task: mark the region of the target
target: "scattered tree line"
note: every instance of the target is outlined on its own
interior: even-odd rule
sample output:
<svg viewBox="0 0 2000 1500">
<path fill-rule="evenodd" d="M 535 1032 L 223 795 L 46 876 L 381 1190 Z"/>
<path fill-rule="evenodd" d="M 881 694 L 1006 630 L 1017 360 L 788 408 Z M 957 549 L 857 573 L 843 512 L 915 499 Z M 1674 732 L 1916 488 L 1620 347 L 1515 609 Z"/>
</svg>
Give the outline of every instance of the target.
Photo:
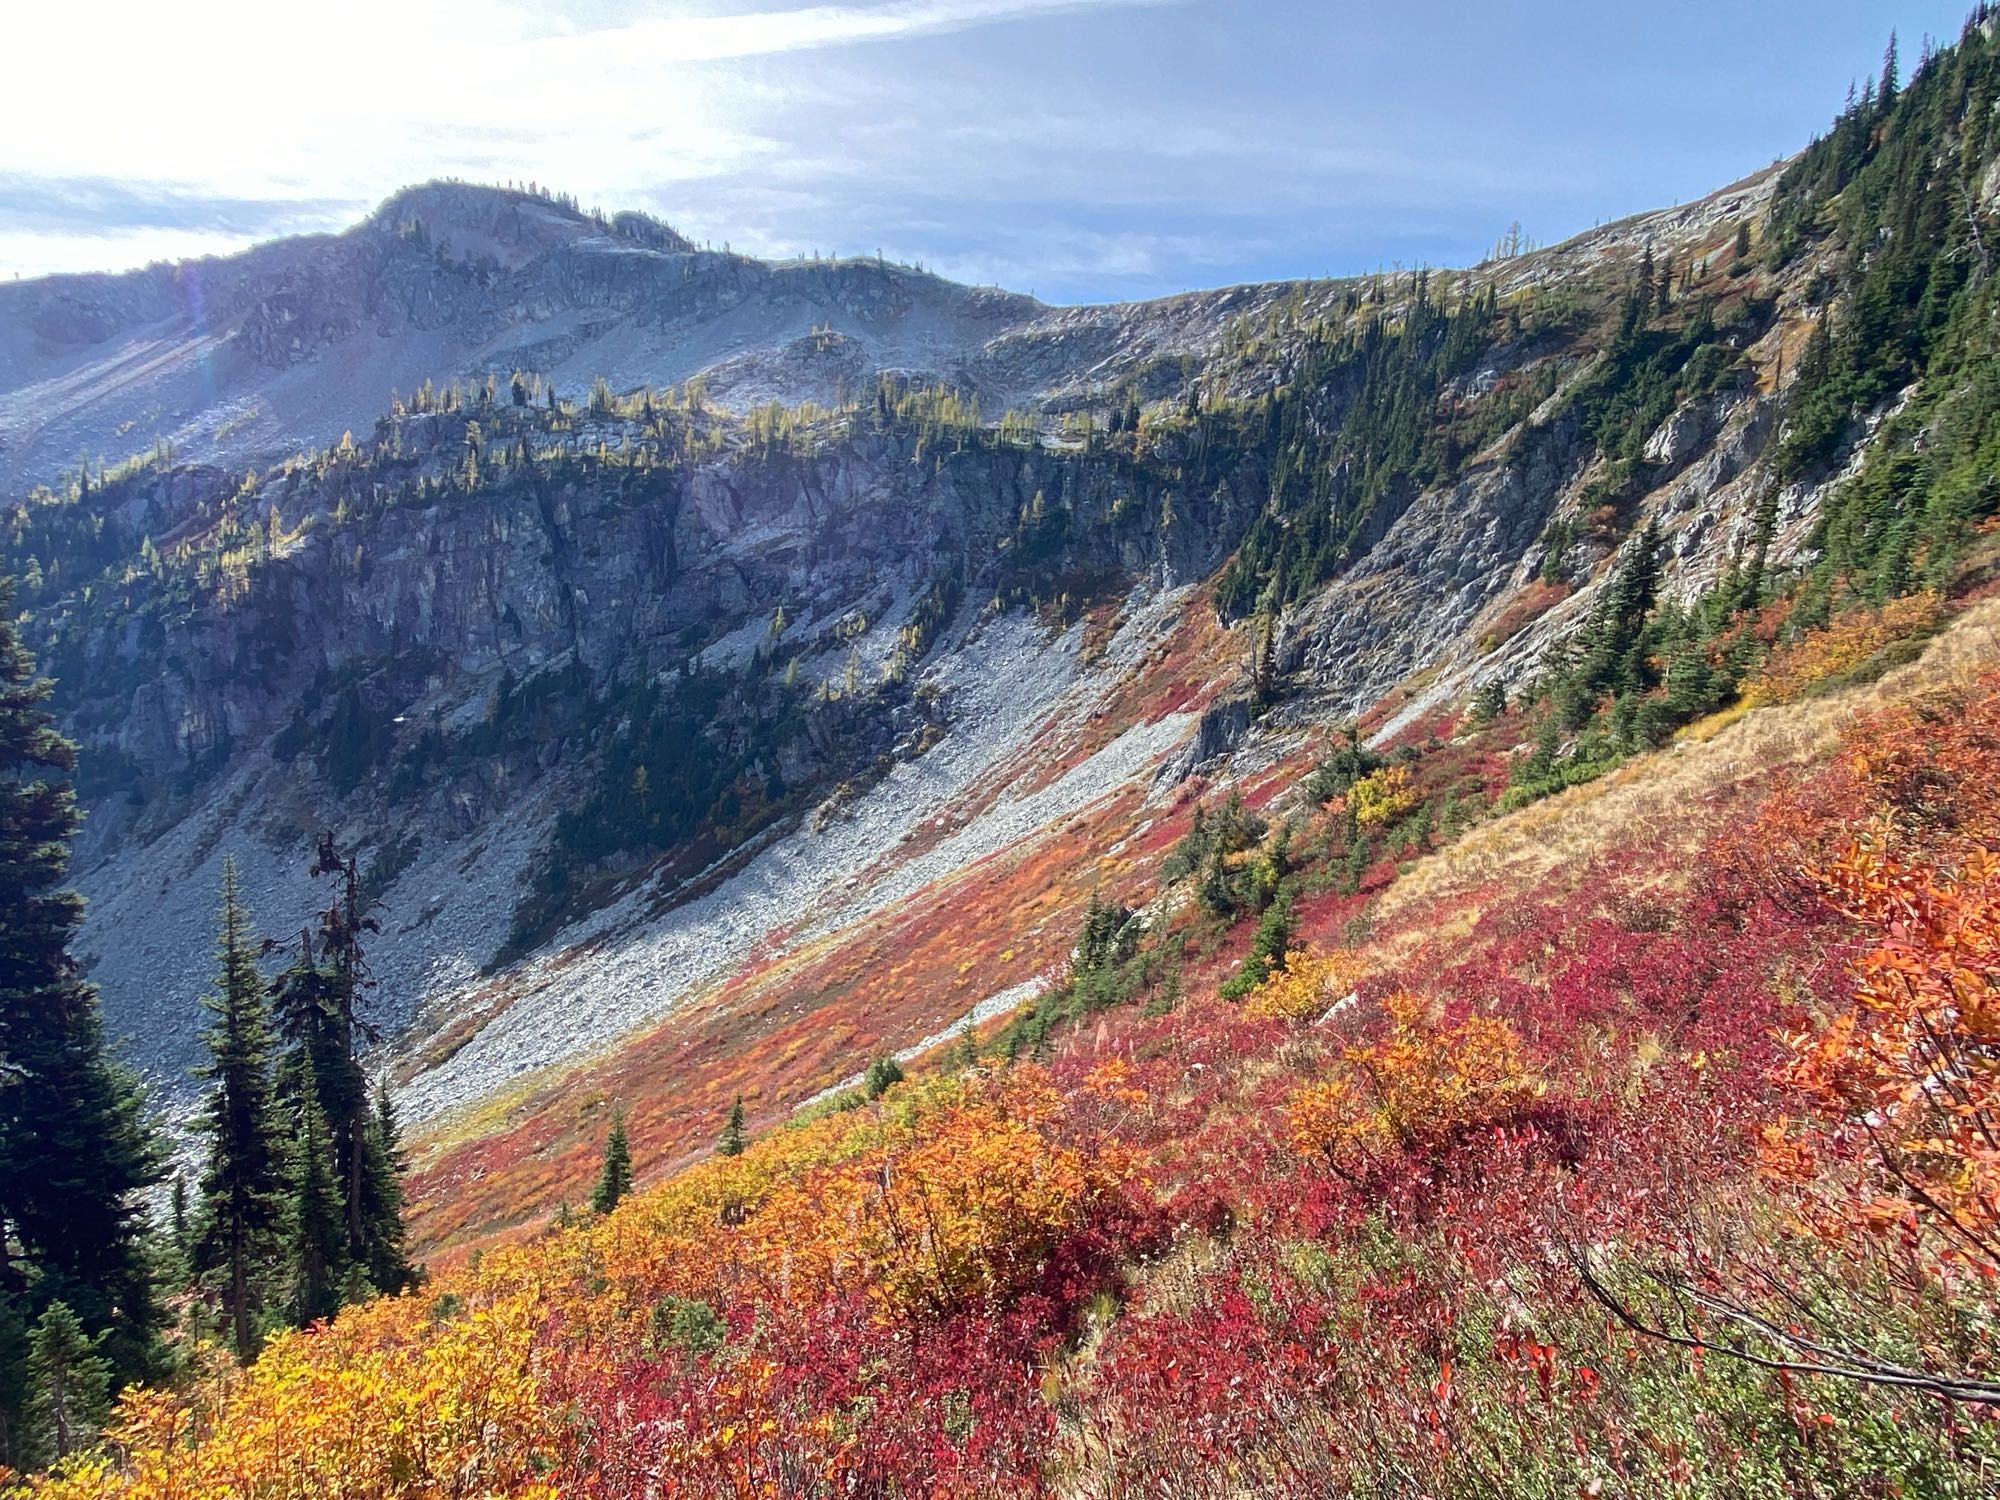
<svg viewBox="0 0 2000 1500">
<path fill-rule="evenodd" d="M 407 1288 L 418 1278 L 404 1251 L 396 1119 L 385 1088 L 370 1091 L 359 1053 L 372 1034 L 360 1014 L 367 981 L 361 937 L 375 927 L 362 910 L 355 864 L 326 837 L 317 848 L 312 873 L 333 879 L 335 897 L 317 922 L 286 946 L 254 939 L 232 861 L 225 864 L 203 1104 L 197 1125 L 204 1155 L 193 1194 L 176 1174 L 164 1223 L 148 1210 L 169 1178 L 167 1153 L 136 1081 L 105 1042 L 97 994 L 70 949 L 82 918 L 82 899 L 63 885 L 79 816 L 70 780 L 77 754 L 44 707 L 51 689 L 20 642 L 0 581 L 0 1466 L 27 1470 L 93 1443 L 117 1388 L 173 1378 L 190 1343 L 213 1330 L 248 1361 L 271 1330 L 327 1317 L 349 1300 Z M 291 960 L 275 978 L 266 978 L 259 957 L 284 948 Z M 183 1305 L 178 1338 L 171 1337 L 167 1299 Z"/>
</svg>

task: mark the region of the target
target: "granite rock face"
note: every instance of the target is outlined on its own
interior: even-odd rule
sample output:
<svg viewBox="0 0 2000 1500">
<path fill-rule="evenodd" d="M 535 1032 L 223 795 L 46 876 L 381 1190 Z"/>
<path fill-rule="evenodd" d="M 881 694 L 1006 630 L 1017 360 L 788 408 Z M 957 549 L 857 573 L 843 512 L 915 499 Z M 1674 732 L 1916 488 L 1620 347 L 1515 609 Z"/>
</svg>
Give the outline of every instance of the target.
<svg viewBox="0 0 2000 1500">
<path fill-rule="evenodd" d="M 217 866 L 236 853 L 258 919 L 274 929 L 313 908 L 300 851 L 325 826 L 363 853 L 381 915 L 382 1017 L 418 1070 L 412 1101 L 439 1111 L 659 1016 L 774 937 L 902 899 L 923 880 L 1018 843 L 1128 780 L 1159 789 L 1266 758 L 1284 734 L 1345 717 L 1403 686 L 1400 723 L 1493 677 L 1516 682 L 1587 615 L 1626 538 L 1652 519 L 1666 536 L 1665 589 L 1686 598 L 1714 579 L 1773 511 L 1778 561 L 1805 546 L 1824 484 L 1775 492 L 1766 467 L 1782 404 L 1760 378 L 1773 349 L 1752 349 L 1740 379 L 1676 407 L 1645 439 L 1641 485 L 1605 520 L 1605 462 L 1564 395 L 1589 372 L 1593 350 L 1530 335 L 1500 341 L 1445 397 L 1471 403 L 1524 384 L 1556 392 L 1438 485 L 1389 491 L 1328 583 L 1268 623 L 1285 701 L 1263 718 L 1250 708 L 1250 631 L 1193 700 L 1152 722 L 1103 724 L 1122 682 L 1192 611 L 1271 494 L 1271 453 L 1254 442 L 1218 466 L 1184 415 L 1223 401 L 1245 411 L 1295 377 L 1307 354 L 1300 329 L 1354 308 L 1355 283 L 1242 287 L 1120 307 L 1059 309 L 872 261 L 764 263 L 700 248 L 640 215 L 603 220 L 528 194 L 438 184 L 401 194 L 349 233 L 273 244 L 226 261 L 0 287 L 0 490 L 52 479 L 77 454 L 170 441 L 174 457 L 87 498 L 162 553 L 235 529 L 192 595 L 139 563 L 88 601 L 74 596 L 29 622 L 97 781 L 77 866 L 93 907 L 87 937 L 113 1026 L 171 1094 L 192 1054 Z M 638 703 L 715 683 L 698 747 L 792 800 L 672 850 L 601 858 L 602 895 L 520 946 L 515 916 Z M 1767 178 L 1468 275 L 1461 289 L 1586 286 L 1653 245 L 1685 257 L 1763 201 Z M 868 418 L 868 392 L 945 391 L 983 436 Z M 514 369 L 553 383 L 571 409 L 538 429 L 512 405 Z M 978 787 L 980 814 L 905 868 L 894 852 L 929 824 L 951 822 Z M 782 677 L 801 724 L 780 737 L 759 720 Z M 1030 743 L 1067 773 L 1004 790 Z M 599 397 L 696 380 L 671 407 Z M 1353 393 L 1333 384 L 1314 397 L 1312 420 L 1336 425 Z M 1085 612 L 1113 624 L 1112 647 L 1082 645 Z M 623 462 L 673 430 L 673 462 Z M 389 397 L 471 378 L 445 403 Z M 359 748 L 343 776 L 322 751 L 329 736 Z M 492 729 L 523 703 L 531 731 Z M 1781 324 L 1799 294 L 1775 286 Z"/>
</svg>

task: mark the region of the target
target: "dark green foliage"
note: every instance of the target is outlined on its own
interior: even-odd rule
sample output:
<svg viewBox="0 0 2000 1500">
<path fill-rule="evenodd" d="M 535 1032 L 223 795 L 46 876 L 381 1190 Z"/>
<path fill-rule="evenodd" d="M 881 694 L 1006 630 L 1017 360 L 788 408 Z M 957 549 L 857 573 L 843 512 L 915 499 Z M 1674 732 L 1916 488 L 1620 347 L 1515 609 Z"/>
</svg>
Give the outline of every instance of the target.
<svg viewBox="0 0 2000 1500">
<path fill-rule="evenodd" d="M 769 821 L 787 803 L 788 791 L 773 771 L 785 747 L 807 734 L 839 755 L 862 726 L 852 704 L 809 705 L 802 692 L 771 676 L 748 681 L 694 666 L 664 686 L 654 681 L 612 697 L 589 711 L 593 720 L 616 727 L 604 743 L 589 794 L 558 818 L 552 846 L 537 874 L 535 888 L 518 911 L 508 953 L 524 952 L 566 915 L 606 860 L 666 853 L 699 838 L 709 849 L 729 848 Z M 502 730 L 519 710 L 504 690 L 495 715 Z M 734 729 L 725 740 L 714 731 L 725 723 Z"/>
<path fill-rule="evenodd" d="M 1978 26 L 1969 24 L 1961 40 L 1900 85 L 1892 47 L 1880 88 L 1849 108 L 1783 177 L 1773 207 L 1774 232 L 1788 257 L 1825 238 L 1835 247 L 1834 296 L 1796 370 L 1778 462 L 1781 478 L 1814 476 L 1837 457 L 1860 416 L 1912 385 L 1909 404 L 1877 435 L 1860 478 L 1830 496 L 1821 513 L 1822 575 L 1877 601 L 1943 575 L 1977 521 L 2000 506 L 1994 458 L 2000 455 L 2000 397 L 1996 395 L 1991 223 L 1982 223 L 1973 203 L 1997 152 L 1991 105 L 2000 89 L 2000 51 Z"/>
<path fill-rule="evenodd" d="M 190 1216 L 186 1175 L 177 1171 L 173 1177 L 171 1189 L 169 1229 L 172 1255 L 176 1263 L 175 1269 L 184 1279 L 189 1272 L 193 1251 L 193 1224 Z"/>
<path fill-rule="evenodd" d="M 1269 978 L 1275 966 L 1281 962 L 1289 950 L 1292 934 L 1292 915 L 1290 899 L 1280 899 L 1272 902 L 1264 911 L 1253 937 L 1251 948 L 1236 971 L 1224 981 L 1219 990 L 1221 998 L 1232 1000 L 1241 998 Z"/>
<path fill-rule="evenodd" d="M 1811 293 L 1828 304 L 1794 373 L 1774 465 L 1778 482 L 1817 477 L 1845 453 L 1862 417 L 1901 392 L 1908 398 L 1868 442 L 1858 474 L 1823 498 L 1815 538 L 1820 554 L 1806 575 L 1788 580 L 1787 634 L 1823 625 L 1839 609 L 1945 583 L 1977 526 L 2000 509 L 2000 365 L 1988 219 L 1974 203 L 1996 152 L 1989 116 L 2000 85 L 2000 48 L 1976 25 L 1903 85 L 1891 47 L 1880 90 L 1870 89 L 1783 175 L 1774 198 L 1769 235 L 1771 264 L 1782 266 L 1823 240 L 1835 268 Z M 1779 498 L 1773 486 L 1759 498 L 1751 544 L 1707 594 L 1688 608 L 1656 607 L 1657 564 L 1650 536 L 1633 544 L 1582 633 L 1546 665 L 1540 690 L 1547 703 L 1534 752 L 1516 763 L 1505 802 L 1511 806 L 1596 776 L 1630 752 L 1661 742 L 1674 728 L 1727 703 L 1760 651 L 1756 637 L 1736 627 L 1743 613 L 1770 603 L 1776 581 L 1767 572 Z M 1655 395 L 1624 407 L 1593 397 L 1587 406 L 1605 452 L 1629 459 L 1661 404 L 1659 367 L 1641 362 L 1622 384 Z M 1642 329 L 1630 312 L 1606 368 L 1666 335 Z M 1706 344 L 1690 353 L 1677 389 L 1706 384 L 1697 365 L 1724 357 Z"/>
<path fill-rule="evenodd" d="M 235 864 L 231 857 L 224 865 L 215 993 L 205 1001 L 216 1019 L 204 1037 L 210 1060 L 200 1073 L 212 1084 L 200 1121 L 208 1152 L 200 1181 L 199 1229 L 190 1255 L 194 1272 L 218 1274 L 232 1342 L 240 1359 L 250 1359 L 258 1345 L 257 1316 L 283 1245 L 288 1197 L 281 1121 L 273 1083 L 275 1040 L 269 1024 L 264 983 L 252 953 L 248 917 L 239 899 Z M 184 1189 L 176 1178 L 177 1197 Z"/>
<path fill-rule="evenodd" d="M 722 1348 L 727 1336 L 726 1325 L 713 1306 L 702 1299 L 670 1295 L 655 1305 L 649 1317 L 649 1338 L 655 1350 L 674 1350 L 690 1360 L 711 1354 Z"/>
<path fill-rule="evenodd" d="M 1304 783 L 1306 795 L 1315 803 L 1322 804 L 1344 795 L 1354 783 L 1385 765 L 1383 758 L 1362 744 L 1357 726 L 1349 724 L 1342 730 L 1342 744 L 1314 769 Z"/>
<path fill-rule="evenodd" d="M 1600 454 L 1613 465 L 1613 482 L 1600 494 L 1613 503 L 1623 499 L 1637 477 L 1647 443 L 1666 418 L 1682 403 L 1711 393 L 1734 376 L 1739 357 L 1728 345 L 1730 330 L 1719 330 L 1708 307 L 1698 306 L 1679 329 L 1652 325 L 1649 319 L 1650 305 L 1635 296 L 1627 301 L 1625 317 L 1597 365 L 1571 395 L 1571 406 Z M 1760 311 L 1748 332 L 1754 334 L 1763 317 Z"/>
<path fill-rule="evenodd" d="M 622 1110 L 615 1111 L 604 1149 L 600 1174 L 592 1195 L 591 1204 L 593 1211 L 600 1215 L 609 1214 L 632 1189 L 632 1163 Z"/>
<path fill-rule="evenodd" d="M 25 1435 L 28 1374 L 26 1361 L 30 1329 L 23 1300 L 19 1295 L 0 1288 L 0 1464 L 19 1469 L 33 1459 Z"/>
<path fill-rule="evenodd" d="M 407 1257 L 403 1219 L 402 1177 L 408 1168 L 401 1147 L 399 1123 L 386 1079 L 378 1080 L 365 1133 L 361 1180 L 361 1216 L 364 1234 L 360 1257 L 373 1290 L 392 1296 L 415 1285 L 421 1278 Z"/>
<path fill-rule="evenodd" d="M 293 1144 L 288 1174 L 291 1183 L 290 1244 L 290 1315 L 299 1327 L 333 1315 L 339 1308 L 351 1264 L 342 1203 L 328 1129 L 320 1104 L 309 1059 L 301 1059 L 293 1092 Z"/>
<path fill-rule="evenodd" d="M 1421 488 L 1454 474 L 1465 455 L 1488 441 L 1519 413 L 1497 403 L 1464 428 L 1440 412 L 1444 383 L 1473 369 L 1493 338 L 1497 302 L 1490 287 L 1447 309 L 1436 298 L 1427 272 L 1412 278 L 1409 308 L 1397 323 L 1382 316 L 1315 336 L 1307 346 L 1294 384 L 1266 411 L 1245 413 L 1224 445 L 1268 445 L 1273 454 L 1268 503 L 1246 533 L 1236 556 L 1217 581 L 1213 603 L 1223 619 L 1239 618 L 1259 609 L 1277 610 L 1308 595 L 1368 544 Z"/>
<path fill-rule="evenodd" d="M 1047 999 L 1052 1009 L 1088 1013 L 1125 1002 L 1144 977 L 1144 964 L 1136 961 L 1142 929 L 1131 911 L 1119 904 L 1104 902 L 1093 893 L 1088 905 L 1071 958 L 1067 984 Z"/>
<path fill-rule="evenodd" d="M 738 1093 L 734 1098 L 717 1147 L 718 1154 L 729 1157 L 742 1155 L 747 1143 L 742 1095 Z"/>
<path fill-rule="evenodd" d="M 83 913 L 79 896 L 61 888 L 78 817 L 66 778 L 76 761 L 73 747 L 54 730 L 43 706 L 51 691 L 16 638 L 7 588 L 0 584 L 0 1248 L 0 1299 L 15 1300 L 35 1319 L 55 1300 L 66 1302 L 122 1382 L 149 1373 L 160 1319 L 136 1195 L 163 1175 L 133 1080 L 107 1056 L 96 997 L 68 950 Z"/>
<path fill-rule="evenodd" d="M 1131 957 L 1136 945 L 1137 932 L 1131 927 L 1131 912 L 1122 906 L 1103 902 L 1094 893 L 1088 904 L 1085 917 L 1072 958 L 1072 970 L 1079 972 L 1093 972 Z"/>
<path fill-rule="evenodd" d="M 299 1174 L 324 1167 L 342 1237 L 337 1248 L 319 1242 L 317 1226 L 294 1249 L 313 1263 L 294 1263 L 294 1282 L 311 1294 L 294 1296 L 295 1317 L 314 1318 L 353 1295 L 404 1290 L 417 1279 L 404 1251 L 400 1176 L 403 1169 L 392 1105 L 379 1089 L 374 1102 L 357 1053 L 373 1034 L 361 1014 L 361 996 L 368 985 L 362 939 L 378 927 L 364 912 L 358 862 L 337 847 L 329 834 L 317 846 L 311 874 L 334 879 L 335 890 L 314 931 L 299 935 L 293 962 L 272 985 L 278 1026 L 290 1047 L 279 1069 L 280 1091 L 304 1126 L 306 1102 L 324 1149 L 296 1162 L 291 1179 L 295 1199 L 313 1196 L 316 1215 L 319 1186 Z"/>
<path fill-rule="evenodd" d="M 321 759 L 327 778 L 342 796 L 354 790 L 366 774 L 390 755 L 394 742 L 394 709 L 373 707 L 364 699 L 358 685 L 351 684 L 342 691 L 322 735 Z"/>
<path fill-rule="evenodd" d="M 1470 714 L 1474 724 L 1483 725 L 1492 723 L 1504 715 L 1507 705 L 1506 687 L 1496 676 L 1487 680 L 1476 690 L 1470 706 Z"/>
<path fill-rule="evenodd" d="M 892 1087 L 903 1081 L 904 1075 L 901 1066 L 893 1056 L 882 1055 L 872 1059 L 864 1075 L 863 1092 L 868 1101 L 878 1099 Z"/>
<path fill-rule="evenodd" d="M 1591 616 L 1577 640 L 1579 658 L 1572 678 L 1586 697 L 1606 692 L 1642 691 L 1651 685 L 1644 649 L 1646 623 L 1653 610 L 1659 584 L 1661 543 L 1657 528 L 1651 521 L 1624 551 L 1618 569 L 1599 596 Z"/>
<path fill-rule="evenodd" d="M 97 1353 L 105 1334 L 89 1335 L 75 1313 L 60 1299 L 48 1304 L 29 1337 L 27 1354 L 28 1394 L 24 1436 L 29 1463 L 50 1464 L 94 1445 L 108 1415 L 113 1371 L 111 1362 Z"/>
</svg>

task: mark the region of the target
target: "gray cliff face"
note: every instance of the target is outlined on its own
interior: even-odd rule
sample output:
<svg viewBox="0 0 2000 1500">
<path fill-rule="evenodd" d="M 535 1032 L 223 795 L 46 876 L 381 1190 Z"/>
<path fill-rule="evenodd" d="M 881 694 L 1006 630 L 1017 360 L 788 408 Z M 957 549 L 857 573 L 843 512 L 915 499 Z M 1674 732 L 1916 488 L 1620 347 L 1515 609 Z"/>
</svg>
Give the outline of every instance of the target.
<svg viewBox="0 0 2000 1500">
<path fill-rule="evenodd" d="M 111 1026 L 172 1093 L 193 1053 L 216 866 L 234 852 L 262 925 L 280 931 L 314 907 L 300 851 L 325 826 L 362 853 L 381 918 L 382 1013 L 414 1060 L 473 1025 L 479 1047 L 418 1068 L 414 1097 L 431 1112 L 660 1015 L 804 913 L 870 909 L 906 892 L 889 854 L 1043 737 L 1089 721 L 1241 541 L 1272 493 L 1278 427 L 1256 419 L 1304 368 L 1307 327 L 1354 312 L 1355 284 L 1243 287 L 1129 307 L 1058 309 L 872 262 L 763 264 L 695 248 L 650 219 L 597 220 L 527 195 L 439 185 L 403 194 L 348 234 L 276 244 L 225 262 L 0 289 L 0 476 L 18 491 L 117 430 L 172 436 L 175 454 L 44 505 L 88 511 L 93 583 L 47 589 L 28 625 L 84 752 L 90 819 L 77 856 Z M 1555 392 L 1434 487 L 1394 490 L 1367 516 L 1332 580 L 1272 622 L 1288 701 L 1257 723 L 1240 682 L 1152 725 L 1132 725 L 1079 772 L 953 836 L 967 859 L 996 851 L 1131 777 L 1182 778 L 1414 682 L 1405 715 L 1455 698 L 1489 676 L 1515 682 L 1587 614 L 1624 538 L 1652 518 L 1667 536 L 1666 589 L 1690 597 L 1739 556 L 1774 492 L 1766 469 L 1781 403 L 1756 380 L 1759 349 L 1733 382 L 1677 405 L 1644 440 L 1644 485 L 1603 521 L 1604 461 L 1566 396 L 1594 367 L 1581 334 L 1515 332 L 1444 394 L 1468 408 L 1513 386 Z M 1621 286 L 1622 259 L 1656 240 L 1686 257 L 1769 190 L 1761 182 L 1467 276 L 1458 290 Z M 672 762 L 698 791 L 699 826 L 624 840 L 647 816 L 634 774 Z M 1799 485 L 1775 496 L 1774 561 L 1804 546 L 1821 490 Z M 1085 659 L 1074 624 L 1089 606 L 1123 622 L 1107 658 Z M 1310 422 L 1336 429 L 1357 393 L 1338 380 L 1310 394 Z M 507 379 L 517 367 L 551 381 L 565 402 L 516 406 Z M 423 381 L 491 371 L 498 391 L 416 397 Z M 696 392 L 619 396 L 701 376 Z M 1211 431 L 1209 407 L 1253 415 Z M 1409 285 L 1374 292 L 1392 318 Z"/>
</svg>

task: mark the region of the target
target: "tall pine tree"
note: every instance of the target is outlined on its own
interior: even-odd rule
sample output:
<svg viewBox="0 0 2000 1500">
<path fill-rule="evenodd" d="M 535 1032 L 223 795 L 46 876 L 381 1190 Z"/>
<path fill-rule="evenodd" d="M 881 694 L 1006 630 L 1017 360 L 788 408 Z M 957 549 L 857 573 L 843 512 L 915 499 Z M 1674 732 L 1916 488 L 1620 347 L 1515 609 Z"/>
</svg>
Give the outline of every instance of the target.
<svg viewBox="0 0 2000 1500">
<path fill-rule="evenodd" d="M 202 1117 L 208 1157 L 200 1182 L 199 1230 L 193 1257 L 197 1272 L 220 1272 L 232 1340 L 239 1358 L 250 1359 L 258 1344 L 256 1320 L 272 1264 L 282 1251 L 287 1208 L 283 1141 L 272 1076 L 275 1045 L 268 1018 L 264 984 L 251 951 L 248 917 L 239 898 L 234 859 L 224 863 L 216 993 L 206 1001 L 216 1018 L 206 1037 L 211 1060 L 201 1073 L 213 1084 Z"/>
<path fill-rule="evenodd" d="M 300 1326 L 331 1316 L 341 1305 L 341 1290 L 350 1267 L 341 1200 L 328 1133 L 309 1059 L 300 1059 L 298 1087 L 294 1091 L 295 1127 L 290 1175 L 292 1184 L 290 1265 L 292 1270 L 291 1315 Z"/>
<path fill-rule="evenodd" d="M 333 898 L 319 919 L 319 931 L 300 934 L 296 960 L 274 984 L 278 1018 L 293 1051 L 281 1071 L 288 1099 L 298 1105 L 300 1081 L 308 1079 L 330 1149 L 330 1177 L 344 1234 L 340 1266 L 362 1268 L 367 1284 L 388 1292 L 400 1291 L 415 1279 L 403 1249 L 398 1153 L 392 1113 L 370 1108 L 369 1090 L 357 1051 L 373 1035 L 360 1014 L 360 996 L 367 985 L 362 936 L 379 929 L 362 911 L 357 861 L 340 851 L 329 832 L 317 845 L 311 875 L 330 876 L 337 882 Z"/>
<path fill-rule="evenodd" d="M 731 1157 L 741 1155 L 746 1147 L 745 1115 L 742 1096 L 739 1092 L 735 1097 L 726 1119 L 725 1124 L 717 1149 L 720 1155 Z"/>
<path fill-rule="evenodd" d="M 31 1321 L 57 1299 L 71 1307 L 88 1336 L 99 1338 L 115 1379 L 128 1380 L 147 1374 L 155 1355 L 160 1319 L 138 1194 L 164 1171 L 133 1080 L 107 1053 L 96 994 L 68 950 L 82 917 L 82 898 L 62 887 L 78 815 L 69 781 L 76 749 L 54 729 L 44 705 L 53 687 L 37 674 L 13 627 L 8 588 L 0 583 L 0 1299 L 18 1301 Z M 20 1429 L 18 1412 L 0 1416 L 9 1431 Z M 0 1371 L 0 1392 L 21 1385 Z"/>
<path fill-rule="evenodd" d="M 401 1179 L 407 1167 L 401 1148 L 399 1123 L 385 1079 L 378 1082 L 364 1144 L 362 1215 L 365 1229 L 364 1262 L 371 1285 L 379 1292 L 395 1295 L 413 1285 L 419 1277 L 407 1257 L 402 1217 L 403 1197 Z"/>
</svg>

